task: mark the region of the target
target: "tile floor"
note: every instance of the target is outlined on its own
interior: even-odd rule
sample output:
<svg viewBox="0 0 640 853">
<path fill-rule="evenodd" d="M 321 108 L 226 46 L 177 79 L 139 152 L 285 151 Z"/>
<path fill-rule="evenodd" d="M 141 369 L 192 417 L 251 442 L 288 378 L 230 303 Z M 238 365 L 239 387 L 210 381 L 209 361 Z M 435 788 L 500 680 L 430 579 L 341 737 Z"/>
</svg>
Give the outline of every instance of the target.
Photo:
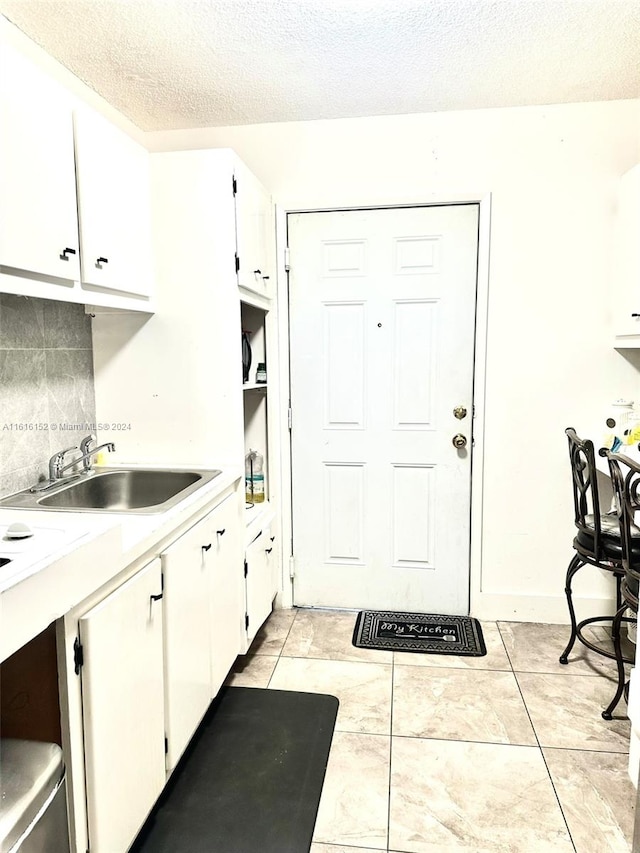
<svg viewBox="0 0 640 853">
<path fill-rule="evenodd" d="M 635 791 L 627 775 L 630 726 L 623 701 L 609 724 L 599 716 L 614 691 L 615 664 L 580 647 L 574 651 L 567 667 L 557 661 L 568 637 L 567 626 L 520 623 L 482 623 L 488 655 L 478 658 L 358 650 L 350 644 L 356 614 L 321 610 L 275 611 L 254 641 L 250 654 L 238 659 L 227 684 L 326 693 L 339 697 L 340 705 L 311 853 L 572 853 L 628 853 L 631 849 Z"/>
</svg>

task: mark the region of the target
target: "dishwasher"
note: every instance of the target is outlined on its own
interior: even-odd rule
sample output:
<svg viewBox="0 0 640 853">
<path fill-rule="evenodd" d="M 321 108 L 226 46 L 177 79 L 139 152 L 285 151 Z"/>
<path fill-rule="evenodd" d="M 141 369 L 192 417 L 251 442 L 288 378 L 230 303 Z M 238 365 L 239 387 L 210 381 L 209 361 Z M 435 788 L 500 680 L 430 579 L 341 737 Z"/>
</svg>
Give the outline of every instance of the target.
<svg viewBox="0 0 640 853">
<path fill-rule="evenodd" d="M 65 770 L 61 749 L 57 744 L 6 738 L 0 740 L 0 853 L 66 853 L 70 852 L 66 796 Z"/>
</svg>

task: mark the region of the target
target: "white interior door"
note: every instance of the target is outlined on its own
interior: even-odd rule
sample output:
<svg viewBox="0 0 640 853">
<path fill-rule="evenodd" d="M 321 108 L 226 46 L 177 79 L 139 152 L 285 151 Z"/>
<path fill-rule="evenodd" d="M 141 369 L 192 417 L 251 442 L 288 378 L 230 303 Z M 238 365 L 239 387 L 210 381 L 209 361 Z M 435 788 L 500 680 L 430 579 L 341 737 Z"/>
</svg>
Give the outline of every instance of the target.
<svg viewBox="0 0 640 853">
<path fill-rule="evenodd" d="M 289 216 L 292 437 L 293 530 L 295 563 L 294 598 L 295 604 L 458 614 L 468 614 L 473 369 L 478 235 L 478 205 L 447 206 L 296 214 Z M 458 433 L 466 438 L 467 446 L 457 450 L 452 441 Z M 459 406 L 467 410 L 460 420 L 453 412 Z"/>
</svg>

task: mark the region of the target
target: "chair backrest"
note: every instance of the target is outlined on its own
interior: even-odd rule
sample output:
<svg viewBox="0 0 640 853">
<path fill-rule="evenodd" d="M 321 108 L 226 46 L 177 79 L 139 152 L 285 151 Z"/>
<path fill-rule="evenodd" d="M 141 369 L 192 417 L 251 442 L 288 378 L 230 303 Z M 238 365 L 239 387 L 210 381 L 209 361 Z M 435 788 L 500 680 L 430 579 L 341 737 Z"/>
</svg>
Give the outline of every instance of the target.
<svg viewBox="0 0 640 853">
<path fill-rule="evenodd" d="M 624 455 L 607 452 L 607 456 L 615 499 L 616 511 L 619 520 L 622 552 L 622 564 L 626 573 L 637 579 L 640 578 L 640 564 L 638 555 L 640 546 L 635 521 L 635 515 L 640 509 L 640 465 Z M 636 531 L 636 536 L 631 535 Z M 631 548 L 635 542 L 635 548 Z"/>
<path fill-rule="evenodd" d="M 593 544 L 594 556 L 596 560 L 600 557 L 601 518 L 595 461 L 595 455 L 594 446 L 591 440 L 579 438 L 573 428 L 568 428 L 564 431 L 568 438 L 570 460 L 571 464 L 574 505 L 574 517 L 576 527 L 593 537 Z"/>
</svg>

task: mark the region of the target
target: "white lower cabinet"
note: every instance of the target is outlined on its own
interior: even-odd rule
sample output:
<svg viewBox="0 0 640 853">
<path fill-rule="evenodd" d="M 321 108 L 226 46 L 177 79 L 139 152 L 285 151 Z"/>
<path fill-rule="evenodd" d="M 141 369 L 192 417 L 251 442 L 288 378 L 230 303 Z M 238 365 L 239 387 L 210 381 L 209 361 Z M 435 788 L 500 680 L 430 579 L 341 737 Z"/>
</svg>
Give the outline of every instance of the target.
<svg viewBox="0 0 640 853">
<path fill-rule="evenodd" d="M 275 594 L 272 563 L 270 557 L 273 552 L 273 544 L 270 527 L 266 527 L 261 530 L 247 548 L 245 555 L 245 578 L 246 610 L 245 620 L 247 647 L 255 637 L 257 632 L 271 612 L 273 600 Z"/>
<path fill-rule="evenodd" d="M 212 566 L 210 604 L 211 670 L 212 698 L 216 696 L 241 649 L 242 611 L 242 577 L 241 573 L 242 555 L 242 507 L 234 496 L 229 496 L 211 515 L 212 548 L 210 554 Z"/>
<path fill-rule="evenodd" d="M 174 768 L 211 701 L 211 677 L 209 627 L 209 598 L 211 570 L 207 552 L 211 547 L 210 520 L 208 516 L 184 534 L 161 555 L 164 593 L 165 724 L 167 741 L 167 771 Z"/>
<path fill-rule="evenodd" d="M 83 651 L 82 686 L 84 739 L 89 846 L 92 853 L 114 853 L 127 850 L 163 788 L 165 781 L 163 690 L 163 623 L 160 558 L 155 560 L 84 615 L 78 622 Z"/>
<path fill-rule="evenodd" d="M 239 557 L 239 511 L 236 497 L 231 495 L 203 519 L 185 533 L 161 555 L 164 591 L 165 720 L 167 743 L 167 771 L 174 768 L 239 653 L 241 619 Z"/>
<path fill-rule="evenodd" d="M 134 573 L 92 607 L 96 594 L 88 602 L 88 611 L 79 605 L 66 630 L 65 704 L 77 726 L 68 733 L 72 770 L 69 781 L 75 853 L 89 849 L 93 853 L 124 853 L 132 843 L 244 645 L 243 546 L 243 491 L 238 480 L 232 491 L 176 539 L 158 545 L 155 558 Z"/>
</svg>

